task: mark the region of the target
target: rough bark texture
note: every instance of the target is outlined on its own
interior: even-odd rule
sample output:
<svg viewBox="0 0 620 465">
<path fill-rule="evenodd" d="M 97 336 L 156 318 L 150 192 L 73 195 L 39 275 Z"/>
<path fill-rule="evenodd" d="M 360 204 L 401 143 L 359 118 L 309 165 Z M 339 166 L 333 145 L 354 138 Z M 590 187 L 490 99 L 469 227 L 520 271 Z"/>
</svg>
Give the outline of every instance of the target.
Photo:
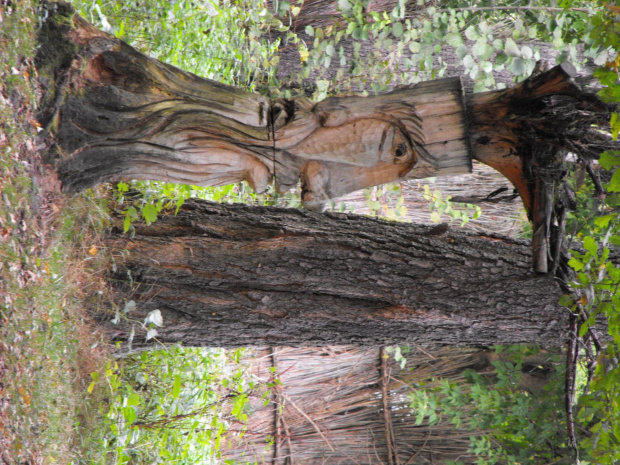
<svg viewBox="0 0 620 465">
<path fill-rule="evenodd" d="M 350 215 L 317 214 L 295 210 L 188 202 L 176 216 L 167 216 L 148 227 L 137 226 L 135 237 L 112 236 L 110 246 L 114 250 L 127 250 L 113 277 L 123 298 L 137 300 L 137 309 L 128 316 L 137 321 L 154 309 L 162 310 L 165 326 L 157 331 L 162 342 L 204 346 L 244 346 L 267 345 L 311 346 L 342 344 L 369 345 L 471 346 L 486 347 L 496 344 L 534 344 L 559 347 L 564 343 L 569 313 L 558 306 L 560 291 L 552 277 L 531 274 L 527 243 L 502 238 L 467 234 L 450 229 L 443 233 L 433 228 L 388 222 Z M 108 327 L 115 339 L 127 340 L 132 325 L 123 323 Z M 144 342 L 144 332 L 138 323 L 134 346 Z"/>
</svg>

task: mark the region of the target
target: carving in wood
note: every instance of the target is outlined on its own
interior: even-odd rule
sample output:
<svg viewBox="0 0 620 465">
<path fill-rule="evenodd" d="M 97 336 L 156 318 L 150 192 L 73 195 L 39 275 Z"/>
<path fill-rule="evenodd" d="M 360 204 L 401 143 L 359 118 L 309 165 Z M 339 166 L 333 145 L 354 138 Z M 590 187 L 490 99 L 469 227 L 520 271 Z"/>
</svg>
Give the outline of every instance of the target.
<svg viewBox="0 0 620 465">
<path fill-rule="evenodd" d="M 506 176 L 519 192 L 533 225 L 534 270 L 544 273 L 566 265 L 562 242 L 566 205 L 562 205 L 561 197 L 570 197 L 562 166 L 569 151 L 587 166 L 604 150 L 617 147 L 605 131 L 611 109 L 583 91 L 573 82 L 574 69 L 567 63 L 537 75 L 509 89 L 470 95 L 465 100 L 459 77 L 437 80 L 370 97 L 332 97 L 316 104 L 305 98 L 275 100 L 199 77 L 147 57 L 121 41 L 96 29 L 63 5 L 68 22 L 45 22 L 41 35 L 42 46 L 36 61 L 42 75 L 52 76 L 40 118 L 46 127 L 54 127 L 59 155 L 55 168 L 65 192 L 74 192 L 103 182 L 145 179 L 213 186 L 245 181 L 260 193 L 273 181 L 277 190 L 286 191 L 301 182 L 303 203 L 318 210 L 325 201 L 362 188 L 403 179 L 469 173 L 472 158 L 492 166 Z M 59 59 L 51 48 L 65 52 Z"/>
<path fill-rule="evenodd" d="M 274 100 L 192 75 L 148 57 L 109 35 L 95 29 L 79 17 L 74 17 L 75 28 L 70 33 L 71 40 L 81 46 L 78 65 L 85 71 L 73 75 L 71 88 L 60 110 L 58 140 L 63 153 L 59 172 L 65 191 L 76 191 L 102 182 L 136 179 L 152 179 L 200 185 L 222 185 L 246 180 L 258 192 L 264 191 L 273 180 L 278 190 L 285 191 L 302 182 L 302 199 L 307 206 L 318 208 L 327 200 L 359 189 L 405 178 L 416 178 L 469 172 L 471 167 L 464 122 L 463 97 L 460 79 L 447 79 L 423 84 L 372 97 L 333 97 L 316 104 L 305 98 Z"/>
</svg>

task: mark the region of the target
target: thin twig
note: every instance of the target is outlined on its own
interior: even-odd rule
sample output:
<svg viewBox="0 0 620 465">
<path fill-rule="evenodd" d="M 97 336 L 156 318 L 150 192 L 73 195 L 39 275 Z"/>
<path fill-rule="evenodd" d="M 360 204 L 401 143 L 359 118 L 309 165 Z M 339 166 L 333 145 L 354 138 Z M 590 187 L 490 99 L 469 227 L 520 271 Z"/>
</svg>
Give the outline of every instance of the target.
<svg viewBox="0 0 620 465">
<path fill-rule="evenodd" d="M 576 314 L 571 313 L 570 322 L 570 338 L 568 342 L 566 367 L 565 386 L 565 406 L 567 421 L 567 430 L 570 444 L 575 453 L 575 463 L 579 465 L 579 451 L 575 434 L 575 426 L 573 414 L 573 407 L 575 391 L 576 375 L 576 365 L 578 353 L 577 348 L 579 319 Z"/>
<path fill-rule="evenodd" d="M 595 190 L 595 195 L 598 197 L 604 194 L 604 190 L 601 183 L 600 176 L 593 169 L 591 160 L 585 160 L 585 166 L 586 170 L 594 184 Z"/>
<path fill-rule="evenodd" d="M 593 343 L 590 337 L 589 338 L 590 333 L 588 332 L 585 336 L 581 342 L 586 352 L 586 356 L 588 360 L 587 367 L 587 371 L 588 371 L 586 383 L 583 389 L 582 395 L 586 395 L 589 391 L 590 385 L 592 380 L 594 376 L 595 369 L 597 365 L 597 359 L 592 347 Z"/>
<path fill-rule="evenodd" d="M 431 436 L 431 432 L 430 430 L 422 446 L 416 451 L 414 455 L 412 455 L 404 465 L 410 465 L 413 459 L 414 459 L 423 451 Z"/>
<path fill-rule="evenodd" d="M 291 435 L 287 424 L 284 416 L 282 416 L 281 419 L 282 424 L 285 432 L 287 443 L 289 450 L 289 465 L 294 465 L 293 456 L 293 450 L 292 446 Z"/>
<path fill-rule="evenodd" d="M 436 360 L 436 357 L 435 357 L 423 349 L 418 345 L 417 344 L 413 344 L 417 350 L 418 350 L 426 355 L 433 360 Z"/>
<path fill-rule="evenodd" d="M 379 352 L 381 367 L 381 387 L 382 393 L 383 413 L 385 430 L 388 453 L 388 461 L 389 465 L 397 464 L 395 465 L 400 465 L 400 461 L 398 451 L 396 445 L 390 411 L 389 403 L 388 380 L 389 376 L 388 371 L 388 364 L 389 356 L 383 346 Z"/>
<path fill-rule="evenodd" d="M 324 440 L 333 453 L 335 450 L 329 441 L 324 435 L 320 429 L 312 419 L 300 408 L 285 394 L 282 394 L 282 397 L 286 399 L 315 429 Z"/>
<path fill-rule="evenodd" d="M 281 409 L 281 404 L 279 392 L 279 387 L 278 383 L 274 383 L 273 392 L 275 407 L 274 417 L 275 427 L 274 449 L 273 458 L 273 465 L 278 465 L 279 453 L 281 437 Z M 277 377 L 277 366 L 276 355 L 277 349 L 272 347 L 271 351 L 272 365 L 274 369 L 274 376 Z"/>
</svg>

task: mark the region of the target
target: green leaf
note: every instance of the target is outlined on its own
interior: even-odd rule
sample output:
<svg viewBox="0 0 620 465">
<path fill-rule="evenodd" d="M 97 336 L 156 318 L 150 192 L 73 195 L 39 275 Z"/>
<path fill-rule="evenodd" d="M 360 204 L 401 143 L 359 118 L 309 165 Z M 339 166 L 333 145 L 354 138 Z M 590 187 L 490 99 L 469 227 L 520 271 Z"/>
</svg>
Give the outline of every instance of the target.
<svg viewBox="0 0 620 465">
<path fill-rule="evenodd" d="M 329 44 L 326 48 L 326 50 L 325 51 L 328 56 L 331 56 L 335 55 L 336 52 L 334 46 L 331 44 Z"/>
<path fill-rule="evenodd" d="M 397 22 L 393 24 L 392 29 L 392 33 L 396 38 L 400 38 L 403 34 L 404 28 L 403 30 L 403 25 L 401 22 Z"/>
<path fill-rule="evenodd" d="M 525 61 L 519 58 L 517 58 L 512 61 L 512 63 L 510 67 L 510 71 L 515 75 L 522 75 L 525 71 Z"/>
<path fill-rule="evenodd" d="M 463 65 L 465 68 L 466 69 L 471 69 L 476 63 L 471 55 L 465 55 L 463 58 Z"/>
<path fill-rule="evenodd" d="M 157 330 L 155 329 L 151 329 L 147 331 L 146 337 L 146 341 L 147 341 L 157 336 L 158 334 Z"/>
<path fill-rule="evenodd" d="M 125 213 L 124 226 L 124 233 L 128 232 L 131 227 L 131 223 L 133 219 L 137 218 L 138 214 L 136 209 L 133 207 L 129 207 Z"/>
<path fill-rule="evenodd" d="M 463 40 L 460 34 L 458 33 L 449 33 L 445 36 L 445 40 L 447 44 L 451 46 L 456 48 L 463 44 Z"/>
<path fill-rule="evenodd" d="M 599 161 L 600 164 L 604 169 L 609 170 L 619 165 L 620 165 L 620 152 L 616 152 L 612 151 L 613 152 L 605 152 L 601 154 Z"/>
<path fill-rule="evenodd" d="M 571 266 L 575 271 L 579 271 L 583 269 L 584 268 L 584 264 L 578 259 L 574 257 L 573 257 L 569 260 L 568 265 Z"/>
<path fill-rule="evenodd" d="M 352 8 L 351 4 L 350 4 L 349 0 L 338 0 L 338 8 L 339 8 L 341 12 L 345 13 L 349 12 Z"/>
<path fill-rule="evenodd" d="M 521 52 L 516 44 L 512 39 L 508 38 L 506 41 L 504 49 L 506 54 L 507 54 L 514 57 L 521 57 Z M 514 73 L 517 74 L 521 74 L 519 73 Z"/>
<path fill-rule="evenodd" d="M 410 51 L 415 54 L 420 52 L 421 48 L 421 47 L 420 43 L 416 41 L 412 41 L 411 43 L 410 41 L 409 47 Z"/>
<path fill-rule="evenodd" d="M 123 408 L 122 409 L 122 413 L 124 417 L 128 424 L 133 424 L 137 417 L 136 412 L 133 407 L 125 407 Z"/>
<path fill-rule="evenodd" d="M 466 55 L 467 57 L 468 51 L 467 47 L 464 44 L 463 43 L 456 48 L 456 53 L 459 59 L 463 60 Z"/>
<path fill-rule="evenodd" d="M 570 307 L 574 304 L 574 300 L 572 296 L 568 294 L 564 294 L 560 299 L 559 304 L 562 306 L 566 307 Z"/>
<path fill-rule="evenodd" d="M 466 29 L 465 34 L 468 40 L 476 40 L 481 37 L 478 30 L 475 26 L 471 25 Z"/>
<path fill-rule="evenodd" d="M 620 192 L 620 169 L 617 169 L 614 173 L 609 183 L 608 190 L 608 191 L 613 192 Z"/>
<path fill-rule="evenodd" d="M 93 379 L 89 385 L 87 389 L 87 393 L 90 394 L 92 393 L 96 384 L 96 383 Z"/>
<path fill-rule="evenodd" d="M 608 49 L 604 49 L 595 57 L 594 62 L 597 66 L 601 66 L 605 64 L 607 62 L 608 58 Z"/>
<path fill-rule="evenodd" d="M 486 40 L 482 39 L 484 40 L 478 40 L 474 46 L 473 45 L 472 51 L 473 55 L 477 57 L 484 57 L 486 53 L 487 47 L 487 45 Z"/>
<path fill-rule="evenodd" d="M 172 395 L 173 399 L 177 399 L 181 391 L 181 375 L 176 375 L 175 378 L 173 387 L 172 391 Z"/>
<path fill-rule="evenodd" d="M 611 116 L 610 123 L 613 141 L 617 140 L 618 135 L 620 131 L 620 114 L 614 112 Z"/>
<path fill-rule="evenodd" d="M 145 326 L 154 325 L 160 327 L 164 326 L 163 325 L 163 318 L 160 310 L 159 309 L 155 309 L 155 310 L 149 312 L 145 318 L 144 323 Z"/>
<path fill-rule="evenodd" d="M 584 248 L 593 256 L 597 256 L 598 252 L 598 246 L 596 242 L 592 237 L 588 236 L 587 235 L 584 239 L 583 244 Z"/>
<path fill-rule="evenodd" d="M 599 217 L 597 217 L 594 221 L 595 225 L 600 228 L 607 228 L 611 220 L 615 219 L 619 215 L 615 214 L 610 214 Z"/>
<path fill-rule="evenodd" d="M 134 309 L 136 308 L 136 304 L 134 300 L 130 300 L 126 302 L 123 309 L 123 312 L 126 314 L 130 312 Z"/>
<path fill-rule="evenodd" d="M 142 215 L 146 222 L 149 224 L 155 221 L 156 221 L 158 212 L 156 207 L 153 203 L 148 203 L 143 207 L 142 211 Z"/>
<path fill-rule="evenodd" d="M 140 401 L 140 397 L 139 394 L 135 393 L 133 393 L 127 397 L 127 405 L 130 406 L 135 406 L 139 405 Z"/>
</svg>

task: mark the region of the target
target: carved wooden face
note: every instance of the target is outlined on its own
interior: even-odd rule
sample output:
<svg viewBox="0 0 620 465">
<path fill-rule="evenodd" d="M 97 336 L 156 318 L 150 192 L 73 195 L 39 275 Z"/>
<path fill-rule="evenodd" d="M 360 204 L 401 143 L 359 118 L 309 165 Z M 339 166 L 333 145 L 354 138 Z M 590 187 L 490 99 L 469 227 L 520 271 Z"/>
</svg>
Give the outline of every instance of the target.
<svg viewBox="0 0 620 465">
<path fill-rule="evenodd" d="M 308 160 L 302 168 L 302 199 L 307 207 L 318 209 L 328 200 L 356 190 L 389 182 L 402 178 L 414 167 L 418 159 L 418 155 L 410 140 L 396 124 L 379 119 L 361 119 L 334 127 L 324 127 L 319 129 L 304 141 L 291 149 L 291 153 Z"/>
<path fill-rule="evenodd" d="M 401 129 L 392 123 L 381 119 L 364 118 L 356 120 L 334 127 L 322 127 L 318 129 L 296 145 L 287 149 L 290 153 L 305 160 L 327 161 L 365 167 L 372 167 L 382 163 L 390 163 L 401 166 L 406 165 L 409 169 L 415 165 L 417 157 L 410 142 Z"/>
</svg>

